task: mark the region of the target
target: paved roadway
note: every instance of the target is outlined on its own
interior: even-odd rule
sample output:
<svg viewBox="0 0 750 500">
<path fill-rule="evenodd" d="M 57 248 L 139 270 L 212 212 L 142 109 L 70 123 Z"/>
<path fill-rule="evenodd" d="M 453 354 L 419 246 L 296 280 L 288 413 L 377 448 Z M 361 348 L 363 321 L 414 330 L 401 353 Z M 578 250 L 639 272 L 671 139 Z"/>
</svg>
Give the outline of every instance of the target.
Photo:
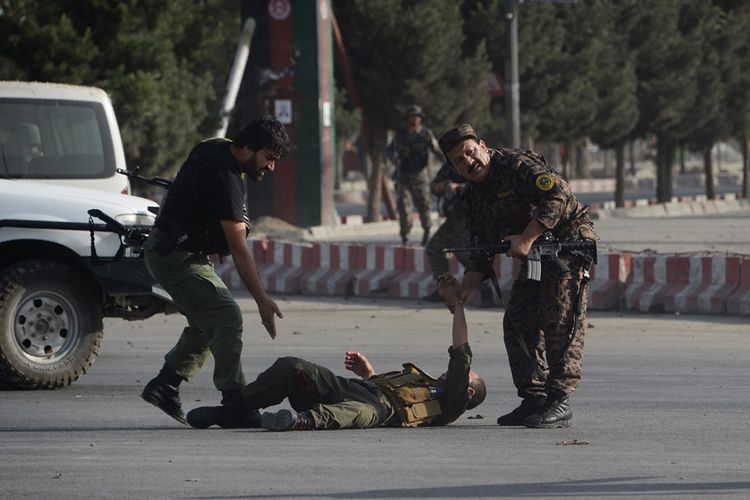
<svg viewBox="0 0 750 500">
<path fill-rule="evenodd" d="M 747 318 L 625 314 L 594 312 L 589 317 L 584 382 L 573 398 L 574 420 L 570 429 L 540 430 L 496 427 L 494 418 L 517 404 L 498 330 L 502 311 L 472 310 L 468 312 L 476 368 L 489 382 L 487 402 L 447 428 L 274 433 L 258 430 L 184 429 L 137 397 L 142 386 L 161 367 L 163 353 L 171 346 L 184 323 L 179 316 L 157 317 L 141 322 L 108 321 L 101 354 L 88 374 L 67 389 L 46 392 L 0 391 L 0 498 L 446 498 L 748 498 L 750 494 L 750 401 L 747 378 L 750 359 Z M 436 375 L 446 366 L 450 315 L 444 308 L 416 302 L 301 298 L 282 298 L 278 301 L 285 314 L 274 342 L 262 334 L 253 301 L 242 298 L 247 330 L 243 360 L 247 375 L 252 378 L 278 356 L 293 354 L 330 366 L 343 376 L 343 352 L 351 347 L 367 352 L 377 369 L 391 370 L 410 359 Z M 186 407 L 217 403 L 209 366 L 182 390 Z"/>
<path fill-rule="evenodd" d="M 682 216 L 620 217 L 606 216 L 593 222 L 600 237 L 598 244 L 600 252 L 609 251 L 629 251 L 633 252 L 652 251 L 660 253 L 698 253 L 702 252 L 739 254 L 750 255 L 750 209 L 698 215 Z M 396 244 L 400 244 L 398 224 L 395 220 L 372 225 L 366 224 L 366 228 L 348 231 L 343 229 L 334 234 L 326 234 L 323 239 L 331 241 L 357 241 L 362 242 Z M 410 237 L 412 244 L 419 244 L 423 231 L 416 220 Z"/>
</svg>

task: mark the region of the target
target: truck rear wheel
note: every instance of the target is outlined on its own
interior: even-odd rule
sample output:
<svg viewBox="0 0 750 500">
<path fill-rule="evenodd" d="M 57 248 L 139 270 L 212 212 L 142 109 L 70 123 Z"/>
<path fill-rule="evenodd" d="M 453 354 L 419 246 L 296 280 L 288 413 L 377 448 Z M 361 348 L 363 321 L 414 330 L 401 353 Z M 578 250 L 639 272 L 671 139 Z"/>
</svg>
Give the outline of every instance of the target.
<svg viewBox="0 0 750 500">
<path fill-rule="evenodd" d="M 60 263 L 43 260 L 29 260 L 12 265 L 0 270 L 0 384 L 17 389 L 53 389 L 67 386 L 80 377 L 92 364 L 99 350 L 103 334 L 101 305 L 93 291 L 85 289 L 83 278 L 72 269 Z"/>
</svg>

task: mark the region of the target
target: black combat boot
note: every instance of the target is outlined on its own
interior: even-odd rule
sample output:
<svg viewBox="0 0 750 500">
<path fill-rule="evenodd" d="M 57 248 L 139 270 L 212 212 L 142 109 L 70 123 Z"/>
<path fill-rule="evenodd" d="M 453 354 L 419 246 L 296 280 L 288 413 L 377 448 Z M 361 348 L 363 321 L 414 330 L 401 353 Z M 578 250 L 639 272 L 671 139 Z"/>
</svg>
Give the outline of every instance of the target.
<svg viewBox="0 0 750 500">
<path fill-rule="evenodd" d="M 542 410 L 539 414 L 529 416 L 524 422 L 525 426 L 531 428 L 561 428 L 569 426 L 572 416 L 572 412 L 570 408 L 568 395 L 551 399 L 548 398 Z"/>
<path fill-rule="evenodd" d="M 408 236 L 405 234 L 401 234 L 401 241 L 404 246 L 408 244 Z"/>
<path fill-rule="evenodd" d="M 179 386 L 183 379 L 165 364 L 157 376 L 146 384 L 141 395 L 142 399 L 160 409 L 183 425 L 187 425 L 181 405 L 179 394 Z"/>
<path fill-rule="evenodd" d="M 240 399 L 229 404 L 212 407 L 201 407 L 191 410 L 187 415 L 187 423 L 194 428 L 205 429 L 215 425 L 224 428 L 232 429 L 241 428 L 258 428 L 261 424 L 261 417 L 258 410 L 247 410 L 242 403 Z"/>
<path fill-rule="evenodd" d="M 501 416 L 497 420 L 497 424 L 503 426 L 520 426 L 525 425 L 525 420 L 529 417 L 539 412 L 543 409 L 545 402 L 545 398 L 540 396 L 538 397 L 530 397 L 523 399 L 520 405 L 509 413 Z"/>
<path fill-rule="evenodd" d="M 303 430 L 315 430 L 314 422 L 311 416 L 306 412 L 297 413 L 296 411 L 284 409 L 274 413 L 270 412 L 263 413 L 261 419 L 261 427 L 269 430 L 278 431 Z"/>
</svg>

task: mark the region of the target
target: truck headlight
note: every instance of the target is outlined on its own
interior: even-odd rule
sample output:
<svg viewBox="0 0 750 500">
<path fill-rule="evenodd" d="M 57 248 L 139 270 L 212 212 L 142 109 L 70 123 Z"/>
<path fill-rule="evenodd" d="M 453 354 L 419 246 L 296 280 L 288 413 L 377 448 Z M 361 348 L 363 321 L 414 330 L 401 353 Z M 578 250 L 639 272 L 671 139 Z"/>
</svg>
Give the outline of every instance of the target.
<svg viewBox="0 0 750 500">
<path fill-rule="evenodd" d="M 153 226 L 156 218 L 153 214 L 149 213 L 138 213 L 134 214 L 124 214 L 116 216 L 115 219 L 119 222 L 125 225 Z"/>
</svg>

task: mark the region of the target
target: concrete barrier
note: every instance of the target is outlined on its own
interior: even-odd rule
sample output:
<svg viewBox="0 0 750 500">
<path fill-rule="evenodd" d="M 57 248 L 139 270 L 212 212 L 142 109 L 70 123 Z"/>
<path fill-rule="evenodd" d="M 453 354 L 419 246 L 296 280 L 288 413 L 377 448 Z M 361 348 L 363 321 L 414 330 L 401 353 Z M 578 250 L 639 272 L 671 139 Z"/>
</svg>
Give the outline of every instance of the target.
<svg viewBox="0 0 750 500">
<path fill-rule="evenodd" d="M 687 261 L 688 265 L 687 273 L 677 277 L 678 283 L 672 285 L 664 294 L 664 304 L 666 312 L 674 312 L 704 314 L 725 314 L 727 309 L 727 299 L 739 288 L 742 258 L 722 255 L 710 256 L 695 256 L 686 257 L 675 257 Z"/>
<path fill-rule="evenodd" d="M 599 255 L 597 264 L 592 269 L 589 287 L 590 292 L 588 308 L 594 310 L 616 310 L 621 308 L 621 299 L 625 284 L 631 272 L 632 258 L 631 254 L 622 254 L 612 253 Z"/>
<path fill-rule="evenodd" d="M 744 257 L 741 263 L 740 274 L 740 278 L 737 289 L 727 298 L 727 306 L 726 313 L 732 315 L 750 315 L 750 257 Z"/>
<path fill-rule="evenodd" d="M 630 254 L 626 252 L 600 255 L 598 264 L 593 267 L 590 285 L 589 308 L 593 310 L 629 309 L 645 312 L 671 312 L 678 313 L 750 315 L 750 256 Z M 303 294 L 419 299 L 435 291 L 435 283 L 423 247 L 325 243 L 299 243 L 262 239 L 249 239 L 248 244 L 252 250 L 263 286 L 271 293 Z M 520 260 L 497 255 L 493 263 L 505 304 L 510 298 L 511 287 L 521 266 Z M 214 260 L 218 274 L 230 288 L 245 288 L 230 258 L 222 262 Z M 448 260 L 450 272 L 459 276 L 464 272 L 454 255 Z M 479 304 L 479 292 L 469 299 L 469 304 Z"/>
</svg>

